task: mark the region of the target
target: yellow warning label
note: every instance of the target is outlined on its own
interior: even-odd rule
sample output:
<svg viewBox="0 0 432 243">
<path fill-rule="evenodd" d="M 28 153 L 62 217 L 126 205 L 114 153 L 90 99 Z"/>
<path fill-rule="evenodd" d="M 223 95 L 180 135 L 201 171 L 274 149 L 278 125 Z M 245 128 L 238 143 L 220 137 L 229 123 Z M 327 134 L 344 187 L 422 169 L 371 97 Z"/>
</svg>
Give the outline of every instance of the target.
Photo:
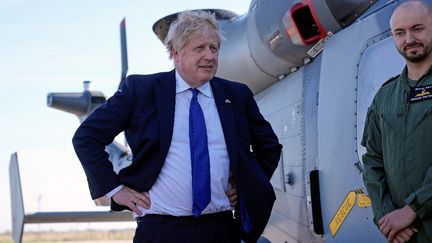
<svg viewBox="0 0 432 243">
<path fill-rule="evenodd" d="M 361 194 L 357 194 L 357 204 L 359 208 L 363 208 L 370 207 L 371 205 L 371 201 L 370 197 L 364 194 L 365 193 L 359 193 Z"/>
<path fill-rule="evenodd" d="M 349 192 L 345 199 L 330 222 L 329 227 L 331 233 L 333 237 L 334 237 L 337 232 L 351 210 L 355 204 L 356 197 L 356 193 L 354 191 L 350 191 L 352 192 Z"/>
</svg>

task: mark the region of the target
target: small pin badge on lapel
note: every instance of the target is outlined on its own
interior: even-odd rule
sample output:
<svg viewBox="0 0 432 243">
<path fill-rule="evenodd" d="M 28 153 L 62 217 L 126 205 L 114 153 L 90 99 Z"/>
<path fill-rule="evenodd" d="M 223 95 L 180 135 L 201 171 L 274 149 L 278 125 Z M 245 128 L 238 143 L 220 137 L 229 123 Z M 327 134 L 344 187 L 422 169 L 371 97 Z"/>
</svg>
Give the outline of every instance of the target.
<svg viewBox="0 0 432 243">
<path fill-rule="evenodd" d="M 228 98 L 227 100 L 226 98 L 225 103 L 230 104 L 231 102 Z"/>
</svg>

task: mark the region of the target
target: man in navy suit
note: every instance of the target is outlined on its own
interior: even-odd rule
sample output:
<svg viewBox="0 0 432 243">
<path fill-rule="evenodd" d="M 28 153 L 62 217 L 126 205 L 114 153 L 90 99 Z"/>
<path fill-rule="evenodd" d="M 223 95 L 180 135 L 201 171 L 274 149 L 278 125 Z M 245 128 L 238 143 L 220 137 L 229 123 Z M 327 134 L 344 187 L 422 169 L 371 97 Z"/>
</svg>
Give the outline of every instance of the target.
<svg viewBox="0 0 432 243">
<path fill-rule="evenodd" d="M 278 163 L 282 147 L 270 125 L 260 113 L 251 91 L 246 85 L 214 77 L 218 64 L 218 53 L 222 37 L 214 15 L 204 11 L 185 11 L 172 24 L 165 41 L 170 57 L 174 62 L 175 70 L 148 75 L 131 75 L 125 80 L 124 84 L 106 103 L 96 110 L 83 122 L 74 135 L 73 144 L 87 177 L 93 199 L 103 196 L 110 196 L 112 210 L 133 210 L 138 224 L 133 242 L 240 242 L 240 238 L 248 242 L 256 242 L 268 222 L 275 198 L 273 189 L 269 181 Z M 191 97 L 195 97 L 204 119 L 205 153 L 208 159 L 209 181 L 209 199 L 197 213 L 195 209 L 195 194 L 193 174 L 201 173 L 204 169 L 192 170 L 194 161 L 190 134 L 191 128 L 189 122 L 195 119 L 190 117 Z M 133 163 L 116 174 L 104 149 L 123 130 L 133 154 Z"/>
</svg>

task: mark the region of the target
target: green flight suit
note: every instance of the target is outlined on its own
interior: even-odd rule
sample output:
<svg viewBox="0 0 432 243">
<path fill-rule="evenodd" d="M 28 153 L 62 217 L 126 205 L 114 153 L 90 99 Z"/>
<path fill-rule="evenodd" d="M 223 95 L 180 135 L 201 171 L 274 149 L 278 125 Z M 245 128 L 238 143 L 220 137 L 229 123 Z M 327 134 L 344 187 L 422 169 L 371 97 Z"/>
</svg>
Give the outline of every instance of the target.
<svg viewBox="0 0 432 243">
<path fill-rule="evenodd" d="M 432 91 L 428 85 L 432 85 L 432 67 L 418 81 L 416 85 L 417 89 L 423 87 L 427 88 L 420 95 L 422 99 L 414 103 L 409 101 L 416 96 L 411 94 L 411 90 L 407 76 L 406 66 L 401 75 L 383 85 L 376 94 L 372 103 L 368 110 L 362 142 L 367 151 L 363 156 L 364 170 L 363 177 L 364 183 L 371 199 L 375 225 L 382 216 L 389 212 L 403 207 L 408 204 L 416 213 L 417 217 L 415 224 L 419 231 L 410 242 L 432 242 L 432 114 Z M 429 91 L 431 97 L 427 96 Z"/>
</svg>

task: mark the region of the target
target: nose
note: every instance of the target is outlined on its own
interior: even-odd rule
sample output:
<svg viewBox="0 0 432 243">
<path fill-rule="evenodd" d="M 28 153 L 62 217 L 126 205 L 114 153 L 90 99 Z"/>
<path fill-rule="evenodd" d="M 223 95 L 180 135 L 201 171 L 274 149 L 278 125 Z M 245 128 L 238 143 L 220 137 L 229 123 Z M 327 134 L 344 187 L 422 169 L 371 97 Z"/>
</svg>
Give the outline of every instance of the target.
<svg viewBox="0 0 432 243">
<path fill-rule="evenodd" d="M 204 54 L 205 58 L 209 60 L 212 60 L 216 58 L 218 54 L 218 52 L 209 47 L 210 48 L 206 48 Z"/>
<path fill-rule="evenodd" d="M 407 31 L 406 36 L 406 43 L 410 43 L 414 42 L 416 38 L 415 38 L 414 34 L 410 31 Z"/>
</svg>

